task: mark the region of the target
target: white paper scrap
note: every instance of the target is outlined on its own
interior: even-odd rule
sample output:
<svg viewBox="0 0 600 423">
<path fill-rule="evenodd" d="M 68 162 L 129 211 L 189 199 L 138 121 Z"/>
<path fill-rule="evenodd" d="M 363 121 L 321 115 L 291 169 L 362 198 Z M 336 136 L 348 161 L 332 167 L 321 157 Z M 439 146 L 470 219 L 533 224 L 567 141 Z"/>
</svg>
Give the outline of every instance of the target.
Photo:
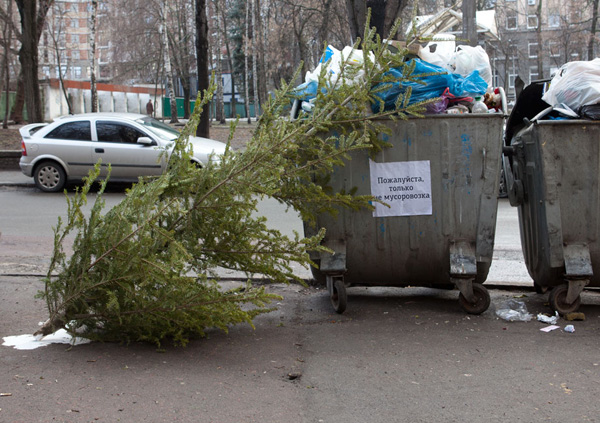
<svg viewBox="0 0 600 423">
<path fill-rule="evenodd" d="M 560 328 L 559 326 L 555 325 L 552 325 L 539 329 L 544 332 L 549 332 Z"/>
</svg>

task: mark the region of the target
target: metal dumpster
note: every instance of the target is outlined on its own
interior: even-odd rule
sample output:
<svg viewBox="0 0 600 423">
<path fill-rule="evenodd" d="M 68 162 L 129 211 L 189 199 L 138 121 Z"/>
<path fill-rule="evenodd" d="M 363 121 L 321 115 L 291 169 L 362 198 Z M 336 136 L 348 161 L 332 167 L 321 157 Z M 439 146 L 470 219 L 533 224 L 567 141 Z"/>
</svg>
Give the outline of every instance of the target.
<svg viewBox="0 0 600 423">
<path fill-rule="evenodd" d="M 526 265 L 538 293 L 543 293 L 550 289 L 549 301 L 552 308 L 562 314 L 577 310 L 580 304 L 580 294 L 585 287 L 600 287 L 600 272 L 594 273 L 593 269 L 600 269 L 600 122 L 587 120 L 543 120 L 551 109 L 540 110 L 545 106 L 540 104 L 519 101 L 524 95 L 541 97 L 543 80 L 527 87 L 519 97 L 507 125 L 503 162 L 511 205 L 518 207 L 522 246 Z"/>
<path fill-rule="evenodd" d="M 325 280 L 334 309 L 341 314 L 347 307 L 347 286 L 416 286 L 460 289 L 459 303 L 466 312 L 476 314 L 484 312 L 490 305 L 489 294 L 482 284 L 486 279 L 492 260 L 497 210 L 504 115 L 499 114 L 436 115 L 399 121 L 386 120 L 382 121 L 393 133 L 387 140 L 393 145 L 370 159 L 367 151 L 354 152 L 344 167 L 336 168 L 329 183 L 334 190 L 348 192 L 355 187 L 357 195 L 380 195 L 383 201 L 391 205 L 393 210 L 378 211 L 341 209 L 336 217 L 324 213 L 318 217 L 316 227 L 327 229 L 323 244 L 335 252 L 312 257 L 320 266 L 312 271 L 317 280 Z M 417 196 L 425 205 L 403 207 Z M 305 224 L 305 232 L 310 236 L 316 230 Z"/>
</svg>

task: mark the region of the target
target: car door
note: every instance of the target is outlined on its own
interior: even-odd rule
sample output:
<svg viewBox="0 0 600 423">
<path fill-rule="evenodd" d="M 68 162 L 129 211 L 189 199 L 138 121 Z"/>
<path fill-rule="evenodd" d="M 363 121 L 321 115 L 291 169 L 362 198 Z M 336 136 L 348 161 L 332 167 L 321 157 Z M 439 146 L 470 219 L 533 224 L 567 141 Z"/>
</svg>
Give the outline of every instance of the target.
<svg viewBox="0 0 600 423">
<path fill-rule="evenodd" d="M 93 143 L 91 133 L 91 125 L 89 120 L 79 120 L 64 123 L 56 127 L 43 137 L 44 142 L 39 142 L 37 155 L 42 156 L 46 155 L 60 158 L 66 166 L 65 170 L 69 178 L 78 178 L 87 175 L 94 162 L 92 159 L 92 149 Z"/>
<path fill-rule="evenodd" d="M 152 145 L 146 145 L 136 142 L 141 137 L 150 137 L 148 134 L 128 123 L 108 120 L 96 120 L 95 125 L 97 139 L 92 154 L 94 160 L 102 159 L 102 176 L 106 175 L 109 163 L 111 167 L 111 179 L 136 179 L 140 176 L 159 175 L 163 168 L 163 163 L 158 161 L 161 150 L 158 144 Z"/>
</svg>

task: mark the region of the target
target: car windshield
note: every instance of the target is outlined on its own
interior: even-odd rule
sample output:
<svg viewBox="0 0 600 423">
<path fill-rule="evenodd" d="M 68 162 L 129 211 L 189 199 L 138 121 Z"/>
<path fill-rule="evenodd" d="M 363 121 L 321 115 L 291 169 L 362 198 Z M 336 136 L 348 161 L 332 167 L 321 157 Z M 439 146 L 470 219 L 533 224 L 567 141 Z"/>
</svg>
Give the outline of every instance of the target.
<svg viewBox="0 0 600 423">
<path fill-rule="evenodd" d="M 153 118 L 149 117 L 143 117 L 145 118 L 138 119 L 137 122 L 142 124 L 146 128 L 162 139 L 170 141 L 174 140 L 180 135 L 179 132 L 168 125 Z"/>
</svg>

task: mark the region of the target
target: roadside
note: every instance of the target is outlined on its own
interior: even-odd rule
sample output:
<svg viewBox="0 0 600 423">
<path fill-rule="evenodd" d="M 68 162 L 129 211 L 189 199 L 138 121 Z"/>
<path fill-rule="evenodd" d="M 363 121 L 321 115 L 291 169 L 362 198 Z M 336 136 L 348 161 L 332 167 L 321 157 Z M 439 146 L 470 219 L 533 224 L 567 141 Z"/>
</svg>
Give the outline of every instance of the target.
<svg viewBox="0 0 600 423">
<path fill-rule="evenodd" d="M 14 125 L 14 124 L 5 129 L 0 128 L 0 170 L 20 171 L 18 163 L 21 156 L 21 138 L 18 130 L 25 125 Z M 256 127 L 256 122 L 248 123 L 240 121 L 236 129 L 235 134 L 231 141 L 231 145 L 233 149 L 239 149 L 244 147 L 251 138 L 254 130 Z M 223 142 L 227 142 L 230 135 L 230 123 L 222 124 L 212 122 L 210 130 L 210 138 Z M 179 129 L 183 126 L 179 124 L 174 126 Z"/>
</svg>

